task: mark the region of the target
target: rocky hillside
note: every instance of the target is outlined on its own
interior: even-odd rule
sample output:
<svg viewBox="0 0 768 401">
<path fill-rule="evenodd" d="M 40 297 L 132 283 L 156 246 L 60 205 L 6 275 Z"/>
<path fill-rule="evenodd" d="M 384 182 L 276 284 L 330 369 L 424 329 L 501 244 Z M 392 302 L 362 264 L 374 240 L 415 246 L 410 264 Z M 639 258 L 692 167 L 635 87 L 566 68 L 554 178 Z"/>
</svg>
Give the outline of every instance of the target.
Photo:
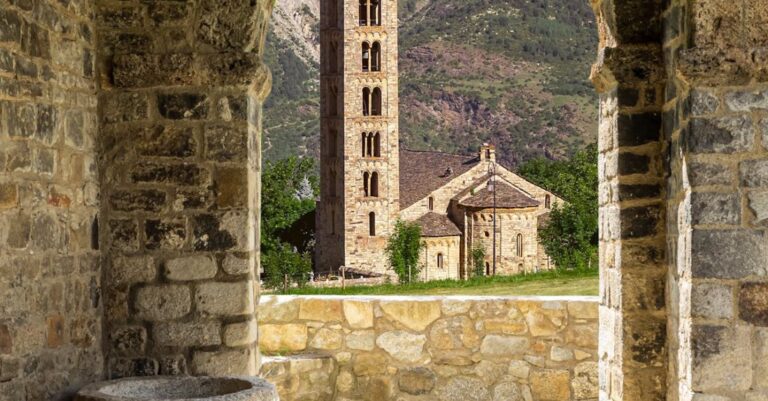
<svg viewBox="0 0 768 401">
<path fill-rule="evenodd" d="M 595 55 L 596 35 L 593 15 L 586 2 L 580 0 L 400 0 L 401 135 L 404 146 L 413 149 L 428 149 L 462 153 L 473 152 L 480 143 L 490 141 L 500 148 L 500 157 L 510 166 L 537 156 L 560 158 L 567 156 L 571 151 L 595 140 L 597 114 L 596 99 L 587 80 L 590 65 Z M 318 0 L 278 0 L 266 58 L 273 71 L 275 88 L 265 110 L 266 154 L 268 159 L 281 158 L 291 154 L 317 155 L 318 115 Z"/>
</svg>

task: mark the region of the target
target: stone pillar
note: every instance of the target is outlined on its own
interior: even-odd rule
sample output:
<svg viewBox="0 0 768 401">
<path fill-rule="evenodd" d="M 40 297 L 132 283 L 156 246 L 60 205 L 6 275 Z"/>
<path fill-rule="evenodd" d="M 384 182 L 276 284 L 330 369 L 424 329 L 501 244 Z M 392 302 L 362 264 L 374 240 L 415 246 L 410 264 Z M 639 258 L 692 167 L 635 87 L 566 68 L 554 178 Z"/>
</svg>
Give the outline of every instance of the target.
<svg viewBox="0 0 768 401">
<path fill-rule="evenodd" d="M 270 87 L 270 75 L 260 58 L 273 1 L 226 1 L 204 0 L 194 2 L 136 1 L 100 2 L 96 12 L 101 47 L 99 55 L 101 147 L 100 172 L 102 189 L 101 238 L 105 269 L 105 305 L 108 370 L 109 377 L 164 374 L 226 375 L 255 375 L 258 371 L 255 311 L 258 293 L 258 261 L 261 107 Z"/>
<path fill-rule="evenodd" d="M 670 134 L 671 179 L 668 186 L 670 249 L 670 355 L 669 400 L 728 400 L 735 401 L 768 399 L 768 276 L 765 222 L 768 203 L 768 84 L 766 47 L 768 43 L 768 5 L 758 1 L 731 2 L 673 1 L 666 12 L 667 30 L 665 41 L 666 64 L 669 77 L 665 122 Z"/>
<path fill-rule="evenodd" d="M 592 2 L 596 13 L 600 36 L 598 61 L 593 69 L 592 79 L 600 95 L 599 158 L 601 306 L 600 311 L 600 400 L 663 400 L 665 396 L 666 363 L 665 258 L 665 210 L 663 202 L 664 158 L 665 141 L 662 135 L 662 110 L 665 80 L 661 42 L 660 2 L 632 0 L 597 0 Z"/>
</svg>

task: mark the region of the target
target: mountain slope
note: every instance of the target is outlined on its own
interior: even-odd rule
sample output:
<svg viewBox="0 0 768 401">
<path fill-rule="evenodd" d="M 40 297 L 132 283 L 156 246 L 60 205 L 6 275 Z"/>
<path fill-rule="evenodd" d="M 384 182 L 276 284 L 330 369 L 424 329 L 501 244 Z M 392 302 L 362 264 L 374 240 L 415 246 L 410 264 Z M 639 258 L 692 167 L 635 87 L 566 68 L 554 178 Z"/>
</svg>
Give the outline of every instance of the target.
<svg viewBox="0 0 768 401">
<path fill-rule="evenodd" d="M 597 116 L 596 99 L 586 78 L 596 49 L 596 31 L 591 11 L 584 1 L 576 0 L 400 0 L 401 139 L 405 147 L 463 153 L 473 152 L 481 142 L 493 142 L 500 148 L 499 157 L 509 166 L 537 156 L 563 158 L 572 151 L 594 141 Z M 270 34 L 266 60 L 272 69 L 275 82 L 273 93 L 265 108 L 265 141 L 267 159 L 280 158 L 292 154 L 317 155 L 318 130 L 317 19 L 318 0 L 278 0 L 275 20 Z"/>
</svg>

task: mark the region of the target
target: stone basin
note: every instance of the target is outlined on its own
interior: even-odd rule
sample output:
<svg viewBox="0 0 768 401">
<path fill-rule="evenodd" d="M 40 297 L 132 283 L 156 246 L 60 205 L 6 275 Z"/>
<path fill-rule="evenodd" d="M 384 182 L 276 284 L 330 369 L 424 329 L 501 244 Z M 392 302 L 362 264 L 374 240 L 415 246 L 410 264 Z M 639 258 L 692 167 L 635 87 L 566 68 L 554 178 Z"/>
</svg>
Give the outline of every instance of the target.
<svg viewBox="0 0 768 401">
<path fill-rule="evenodd" d="M 87 386 L 79 391 L 75 401 L 219 401 L 279 401 L 278 396 L 274 386 L 262 379 L 251 377 L 182 377 L 158 376 L 150 377 L 128 378 L 98 383 Z"/>
</svg>

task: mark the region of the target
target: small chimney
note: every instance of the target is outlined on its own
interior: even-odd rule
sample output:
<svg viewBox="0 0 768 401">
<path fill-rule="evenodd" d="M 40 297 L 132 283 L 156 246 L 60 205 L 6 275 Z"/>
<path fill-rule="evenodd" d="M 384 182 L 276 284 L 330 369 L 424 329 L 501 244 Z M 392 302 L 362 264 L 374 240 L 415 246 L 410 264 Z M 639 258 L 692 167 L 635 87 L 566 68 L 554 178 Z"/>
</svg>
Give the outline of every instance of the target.
<svg viewBox="0 0 768 401">
<path fill-rule="evenodd" d="M 494 162 L 496 161 L 495 146 L 491 144 L 485 143 L 480 147 L 480 161 L 489 161 Z"/>
</svg>

